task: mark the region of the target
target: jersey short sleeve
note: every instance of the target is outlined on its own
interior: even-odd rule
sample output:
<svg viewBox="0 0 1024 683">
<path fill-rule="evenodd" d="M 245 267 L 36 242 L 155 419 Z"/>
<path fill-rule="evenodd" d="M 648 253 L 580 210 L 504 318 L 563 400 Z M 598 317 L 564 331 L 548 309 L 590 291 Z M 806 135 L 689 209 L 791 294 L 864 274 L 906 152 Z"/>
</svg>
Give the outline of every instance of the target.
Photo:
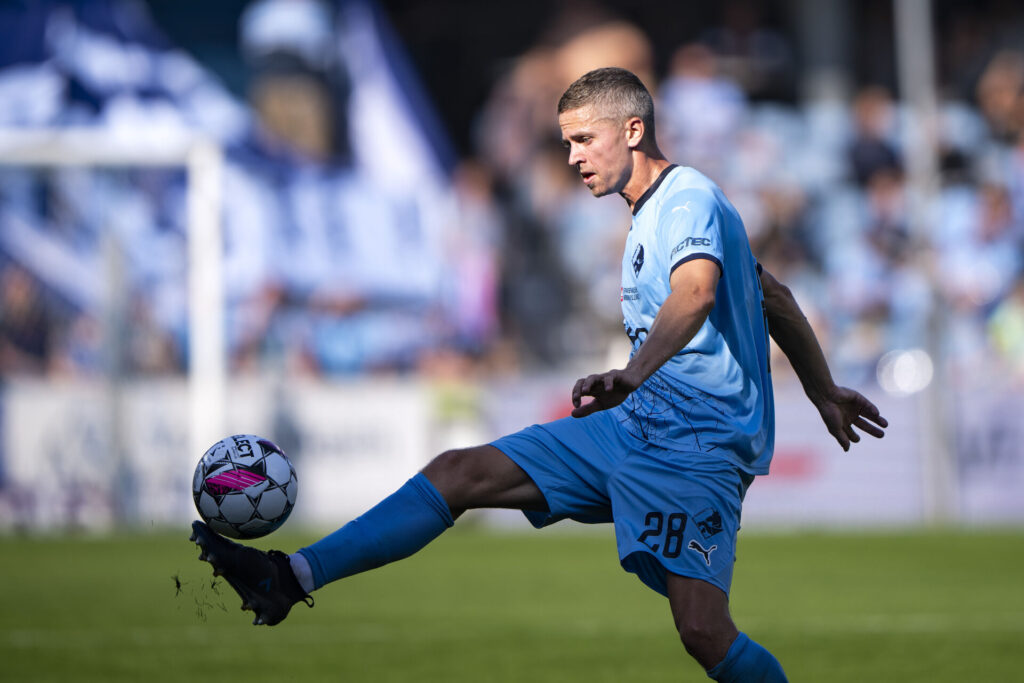
<svg viewBox="0 0 1024 683">
<path fill-rule="evenodd" d="M 713 261 L 722 272 L 724 257 L 721 216 L 717 203 L 710 192 L 697 189 L 688 189 L 668 197 L 662 209 L 658 234 L 668 258 L 669 274 L 682 264 L 698 258 L 703 258 Z"/>
</svg>

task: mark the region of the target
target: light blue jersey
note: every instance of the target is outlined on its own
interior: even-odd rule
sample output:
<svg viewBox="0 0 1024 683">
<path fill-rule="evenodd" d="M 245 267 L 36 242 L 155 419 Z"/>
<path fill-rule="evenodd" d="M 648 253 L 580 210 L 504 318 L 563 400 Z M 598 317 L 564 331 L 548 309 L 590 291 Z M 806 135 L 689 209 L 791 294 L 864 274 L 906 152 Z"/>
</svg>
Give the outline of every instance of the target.
<svg viewBox="0 0 1024 683">
<path fill-rule="evenodd" d="M 727 460 L 749 474 L 767 474 L 774 446 L 774 407 L 768 360 L 768 337 L 758 271 L 740 216 L 718 187 L 704 175 L 691 168 L 671 166 L 637 202 L 623 258 L 621 299 L 625 329 L 633 344 L 633 355 L 643 342 L 660 307 L 670 293 L 670 275 L 676 267 L 698 257 L 716 262 L 721 271 L 714 308 L 694 338 L 614 410 L 624 426 L 635 436 L 663 448 Z"/>
<path fill-rule="evenodd" d="M 667 169 L 636 204 L 623 260 L 622 305 L 626 328 L 637 352 L 669 292 L 672 269 L 694 258 L 710 259 L 722 269 L 714 308 L 691 342 L 657 371 L 621 405 L 580 418 L 571 417 L 529 427 L 491 442 L 529 475 L 545 498 L 546 509 L 524 511 L 537 528 L 568 518 L 587 523 L 614 522 L 621 566 L 666 596 L 668 573 L 704 580 L 729 594 L 742 501 L 754 475 L 767 473 L 774 442 L 774 410 L 767 351 L 767 334 L 758 271 L 740 218 L 717 186 L 695 170 L 674 166 Z"/>
</svg>

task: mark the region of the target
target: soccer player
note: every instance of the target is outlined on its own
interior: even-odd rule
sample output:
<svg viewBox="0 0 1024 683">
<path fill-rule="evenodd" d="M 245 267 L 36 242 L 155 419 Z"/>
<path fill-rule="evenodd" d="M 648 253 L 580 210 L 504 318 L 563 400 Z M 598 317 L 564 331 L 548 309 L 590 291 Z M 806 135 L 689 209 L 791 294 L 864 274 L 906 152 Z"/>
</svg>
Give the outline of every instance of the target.
<svg viewBox="0 0 1024 683">
<path fill-rule="evenodd" d="M 274 624 L 285 618 L 292 605 L 328 583 L 411 555 L 442 533 L 468 508 L 518 507 L 537 528 L 566 518 L 614 524 L 621 565 L 667 598 L 684 648 L 718 681 L 785 681 L 783 670 L 772 654 L 739 631 L 730 617 L 728 601 L 742 501 L 755 476 L 768 474 L 774 439 L 773 395 L 768 361 L 769 332 L 786 355 L 828 429 L 845 450 L 861 438 L 855 428 L 879 438 L 888 423 L 865 397 L 835 384 L 816 338 L 790 292 L 755 262 L 739 215 L 717 186 L 698 171 L 670 164 L 656 146 L 652 97 L 635 75 L 620 68 L 603 68 L 585 74 L 568 88 L 558 104 L 558 118 L 570 162 L 595 197 L 618 192 L 634 214 L 622 262 L 621 306 L 633 350 L 625 367 L 581 378 L 572 389 L 573 416 L 500 438 L 488 445 L 442 453 L 392 495 L 330 535 L 290 556 L 276 551 L 266 553 L 223 539 L 197 520 L 192 538 L 218 574 L 222 574 L 256 614 L 255 623 Z"/>
</svg>

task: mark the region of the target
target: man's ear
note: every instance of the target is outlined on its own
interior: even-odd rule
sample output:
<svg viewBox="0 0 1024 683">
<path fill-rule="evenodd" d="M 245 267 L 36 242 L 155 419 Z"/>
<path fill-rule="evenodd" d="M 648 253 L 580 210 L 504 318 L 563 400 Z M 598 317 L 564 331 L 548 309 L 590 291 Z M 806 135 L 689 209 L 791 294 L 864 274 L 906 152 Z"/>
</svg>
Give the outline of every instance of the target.
<svg viewBox="0 0 1024 683">
<path fill-rule="evenodd" d="M 640 117 L 631 117 L 626 121 L 625 126 L 628 146 L 632 149 L 636 149 L 640 144 L 643 139 L 645 131 L 644 123 Z"/>
</svg>

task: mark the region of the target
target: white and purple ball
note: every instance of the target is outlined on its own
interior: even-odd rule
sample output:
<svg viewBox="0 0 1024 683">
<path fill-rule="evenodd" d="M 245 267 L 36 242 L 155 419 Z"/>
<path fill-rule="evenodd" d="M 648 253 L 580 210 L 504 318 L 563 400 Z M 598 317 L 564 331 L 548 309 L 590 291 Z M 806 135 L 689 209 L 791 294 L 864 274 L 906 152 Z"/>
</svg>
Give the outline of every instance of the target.
<svg viewBox="0 0 1024 683">
<path fill-rule="evenodd" d="M 197 510 L 205 522 L 217 533 L 234 538 L 249 539 L 265 536 L 278 528 L 286 521 L 296 501 L 297 489 L 297 477 L 293 466 L 282 450 L 269 440 L 254 435 L 240 434 L 222 439 L 209 448 L 199 461 L 193 479 L 193 497 Z"/>
</svg>

